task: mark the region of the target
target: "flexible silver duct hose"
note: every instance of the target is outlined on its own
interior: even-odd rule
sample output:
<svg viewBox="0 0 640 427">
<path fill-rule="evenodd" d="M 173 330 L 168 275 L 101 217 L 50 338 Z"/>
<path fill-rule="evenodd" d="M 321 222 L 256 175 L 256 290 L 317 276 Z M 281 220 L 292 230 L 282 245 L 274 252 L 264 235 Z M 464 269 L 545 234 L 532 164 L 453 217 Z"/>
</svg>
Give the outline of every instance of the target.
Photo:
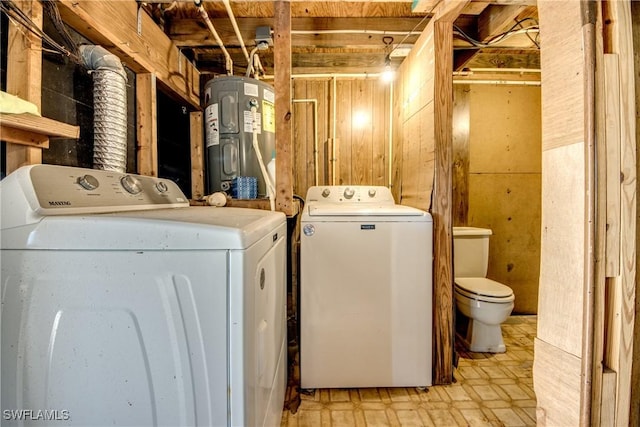
<svg viewBox="0 0 640 427">
<path fill-rule="evenodd" d="M 79 48 L 83 64 L 93 73 L 94 123 L 94 144 L 93 167 L 97 169 L 126 172 L 127 142 L 127 119 L 126 74 L 119 58 L 100 46 L 90 45 L 84 45 Z"/>
</svg>

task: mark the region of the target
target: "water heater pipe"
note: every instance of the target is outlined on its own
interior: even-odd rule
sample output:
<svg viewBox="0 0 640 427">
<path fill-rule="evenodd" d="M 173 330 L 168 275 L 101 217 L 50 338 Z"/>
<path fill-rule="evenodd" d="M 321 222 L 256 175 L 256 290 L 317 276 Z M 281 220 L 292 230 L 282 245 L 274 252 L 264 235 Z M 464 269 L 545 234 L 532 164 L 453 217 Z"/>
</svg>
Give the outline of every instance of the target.
<svg viewBox="0 0 640 427">
<path fill-rule="evenodd" d="M 269 198 L 271 211 L 275 211 L 275 183 L 272 183 L 264 163 L 261 153 L 258 140 L 257 113 L 257 107 L 254 105 L 251 106 L 252 120 L 252 137 L 253 135 L 252 143 L 259 165 L 265 184 Z"/>
<path fill-rule="evenodd" d="M 223 42 L 212 23 L 207 13 L 202 4 L 198 5 L 198 10 L 202 18 L 205 22 L 209 30 L 212 34 L 217 43 L 222 50 L 225 57 L 225 68 L 227 72 L 227 75 L 233 75 L 233 62 Z"/>
<path fill-rule="evenodd" d="M 337 79 L 335 75 L 333 77 L 332 86 L 333 98 L 332 102 L 333 106 L 333 118 L 332 141 L 333 139 L 332 148 L 331 158 L 332 170 L 332 185 L 335 185 L 336 181 L 335 177 L 336 171 L 336 139 L 337 129 L 336 131 L 337 123 L 337 110 L 336 112 L 337 104 Z"/>
<path fill-rule="evenodd" d="M 91 45 L 81 45 L 79 49 L 80 58 L 84 66 L 89 69 L 93 77 L 94 117 L 94 149 L 93 160 L 94 168 L 99 169 L 126 173 L 127 142 L 127 103 L 126 86 L 127 78 L 120 59 L 101 46 Z"/>
<path fill-rule="evenodd" d="M 242 51 L 248 63 L 250 62 L 250 57 L 246 47 L 241 33 L 239 28 L 234 14 L 230 4 L 229 0 L 223 0 L 223 3 L 229 16 L 232 26 L 237 37 Z"/>
<path fill-rule="evenodd" d="M 318 107 L 318 103 L 317 99 L 293 99 L 293 103 L 312 103 L 314 117 L 313 120 L 314 144 L 314 184 L 315 186 L 319 185 L 318 157 L 319 153 L 318 148 L 318 112 L 317 114 Z"/>
</svg>

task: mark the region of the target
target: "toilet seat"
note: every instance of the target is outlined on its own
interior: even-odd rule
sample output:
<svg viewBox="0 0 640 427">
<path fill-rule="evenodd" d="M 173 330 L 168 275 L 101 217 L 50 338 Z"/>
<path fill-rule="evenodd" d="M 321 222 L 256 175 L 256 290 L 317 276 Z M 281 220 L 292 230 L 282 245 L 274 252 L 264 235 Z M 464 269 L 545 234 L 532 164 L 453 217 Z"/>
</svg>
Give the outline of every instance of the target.
<svg viewBox="0 0 640 427">
<path fill-rule="evenodd" d="M 505 285 L 487 278 L 455 278 L 455 289 L 459 294 L 475 300 L 497 303 L 511 303 L 515 298 L 512 289 Z"/>
</svg>

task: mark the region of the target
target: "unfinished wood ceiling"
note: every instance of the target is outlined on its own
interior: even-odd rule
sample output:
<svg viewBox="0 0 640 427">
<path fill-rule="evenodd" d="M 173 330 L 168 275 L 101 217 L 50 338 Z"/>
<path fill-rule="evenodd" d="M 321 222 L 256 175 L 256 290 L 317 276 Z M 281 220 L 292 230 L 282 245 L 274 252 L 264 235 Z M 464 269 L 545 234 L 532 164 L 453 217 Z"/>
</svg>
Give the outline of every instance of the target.
<svg viewBox="0 0 640 427">
<path fill-rule="evenodd" d="M 431 17 L 433 9 L 442 0 L 332 1 L 302 1 L 293 0 L 291 4 L 292 34 L 292 71 L 293 75 L 336 73 L 381 73 L 389 61 L 392 68 L 400 64 Z M 537 10 L 535 0 L 511 0 L 477 1 L 471 0 L 455 23 L 455 71 L 472 70 L 538 70 L 539 64 Z M 145 2 L 145 9 L 203 74 L 225 74 L 225 59 L 221 49 L 201 16 L 193 0 Z M 256 32 L 259 27 L 273 28 L 274 4 L 269 0 L 230 0 L 230 4 L 245 44 L 249 52 L 256 44 Z M 233 61 L 234 74 L 245 74 L 248 61 L 241 48 L 223 1 L 204 0 L 202 4 Z M 258 53 L 267 75 L 273 75 L 273 47 Z"/>
</svg>

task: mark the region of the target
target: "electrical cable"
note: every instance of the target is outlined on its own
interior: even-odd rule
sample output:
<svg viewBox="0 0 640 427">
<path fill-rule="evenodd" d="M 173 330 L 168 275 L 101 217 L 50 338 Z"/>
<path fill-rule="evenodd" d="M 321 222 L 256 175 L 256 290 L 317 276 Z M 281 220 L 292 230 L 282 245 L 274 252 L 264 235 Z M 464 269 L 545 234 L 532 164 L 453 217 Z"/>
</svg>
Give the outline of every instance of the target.
<svg viewBox="0 0 640 427">
<path fill-rule="evenodd" d="M 455 25 L 454 26 L 454 35 L 457 35 L 477 48 L 484 48 L 489 47 L 500 42 L 506 38 L 516 34 L 527 33 L 534 30 L 539 31 L 538 22 L 533 18 L 526 18 L 516 22 L 509 30 L 495 36 L 486 42 L 481 42 L 466 34 L 462 29 Z M 535 21 L 536 25 L 524 28 L 517 29 L 515 28 L 522 25 L 522 23 L 529 20 Z M 540 48 L 539 44 L 532 40 L 537 47 Z"/>
<path fill-rule="evenodd" d="M 57 2 L 59 0 L 43 0 L 42 4 L 45 11 L 50 18 L 54 26 L 62 38 L 64 43 L 70 52 L 71 52 L 75 55 L 78 55 L 79 48 L 77 43 L 73 40 L 66 27 L 61 17 L 58 7 Z"/>
<path fill-rule="evenodd" d="M 42 40 L 42 42 L 52 48 L 55 52 L 70 58 L 75 62 L 80 63 L 79 56 L 64 46 L 60 44 L 48 35 L 40 28 L 11 0 L 2 0 L 0 3 L 0 11 L 4 12 L 14 24 L 24 27 L 31 33 Z"/>
</svg>

